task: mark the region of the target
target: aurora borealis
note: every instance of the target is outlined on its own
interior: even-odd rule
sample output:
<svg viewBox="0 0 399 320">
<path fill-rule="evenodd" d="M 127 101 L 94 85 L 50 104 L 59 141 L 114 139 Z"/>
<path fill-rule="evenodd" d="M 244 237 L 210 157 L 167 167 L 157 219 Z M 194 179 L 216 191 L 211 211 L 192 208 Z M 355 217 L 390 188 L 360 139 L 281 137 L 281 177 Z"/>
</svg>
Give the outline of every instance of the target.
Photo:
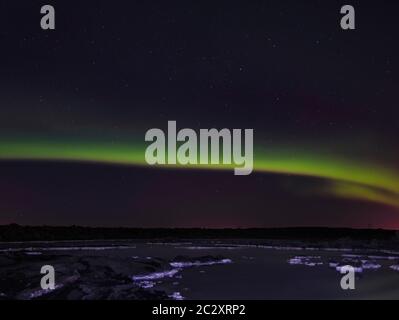
<svg viewBox="0 0 399 320">
<path fill-rule="evenodd" d="M 350 198 L 354 198 L 391 205 L 399 208 L 399 175 L 393 170 L 389 170 L 376 166 L 366 166 L 355 162 L 343 161 L 332 158 L 319 158 L 314 154 L 308 154 L 303 157 L 294 153 L 296 157 L 288 156 L 290 152 L 285 152 L 285 156 L 277 151 L 263 154 L 255 158 L 254 168 L 256 172 L 263 172 L 290 175 L 301 175 L 331 180 L 331 187 L 328 192 L 333 195 Z M 119 145 L 112 144 L 108 145 L 103 144 L 75 142 L 56 142 L 51 143 L 31 141 L 26 142 L 2 142 L 0 158 L 4 160 L 51 161 L 78 161 L 119 165 L 142 166 L 148 166 L 144 160 L 144 147 L 131 144 Z M 233 165 L 177 165 L 157 166 L 165 168 L 220 170 L 232 169 Z"/>
<path fill-rule="evenodd" d="M 206 3 L 177 6 L 125 3 L 116 9 L 102 0 L 95 9 L 83 3 L 80 12 L 75 12 L 72 5 L 62 4 L 57 9 L 57 29 L 47 34 L 37 27 L 36 0 L 27 6 L 8 4 L 8 11 L 20 10 L 24 22 L 18 25 L 7 18 L 1 22 L 1 39 L 6 45 L 1 53 L 0 100 L 0 173 L 4 178 L 1 183 L 0 223 L 154 226 L 200 226 L 209 227 L 321 225 L 334 226 L 399 228 L 399 158 L 397 138 L 399 134 L 397 100 L 399 49 L 394 32 L 396 20 L 373 15 L 373 6 L 364 4 L 359 7 L 359 30 L 344 33 L 336 24 L 338 4 L 333 1 L 324 7 L 315 0 L 303 5 L 292 1 L 249 4 Z M 230 177 L 232 165 L 204 165 L 151 167 L 144 161 L 146 129 L 166 126 L 168 120 L 177 120 L 178 126 L 190 128 L 253 128 L 255 133 L 254 150 L 254 172 L 252 177 Z M 398 5 L 390 4 L 389 17 Z"/>
</svg>

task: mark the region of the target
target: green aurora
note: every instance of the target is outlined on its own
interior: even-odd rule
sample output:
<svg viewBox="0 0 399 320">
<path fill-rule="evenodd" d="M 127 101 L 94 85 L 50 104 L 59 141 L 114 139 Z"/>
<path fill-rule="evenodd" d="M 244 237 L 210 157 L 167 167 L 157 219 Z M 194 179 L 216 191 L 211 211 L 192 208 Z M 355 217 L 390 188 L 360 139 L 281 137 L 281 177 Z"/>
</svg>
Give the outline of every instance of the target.
<svg viewBox="0 0 399 320">
<path fill-rule="evenodd" d="M 343 159 L 338 156 L 329 155 L 308 151 L 297 152 L 286 148 L 273 148 L 266 151 L 262 149 L 255 150 L 254 157 L 254 172 L 260 172 L 287 175 L 305 176 L 323 179 L 328 185 L 316 189 L 312 193 L 325 194 L 339 198 L 365 201 L 387 205 L 399 209 L 399 172 L 381 165 L 368 163 L 352 159 Z M 70 161 L 135 166 L 150 166 L 145 162 L 144 155 L 146 145 L 142 143 L 121 143 L 74 140 L 31 138 L 33 139 L 9 139 L 0 141 L 0 160 L 50 161 Z M 165 165 L 161 167 L 180 169 L 232 170 L 235 165 Z"/>
</svg>

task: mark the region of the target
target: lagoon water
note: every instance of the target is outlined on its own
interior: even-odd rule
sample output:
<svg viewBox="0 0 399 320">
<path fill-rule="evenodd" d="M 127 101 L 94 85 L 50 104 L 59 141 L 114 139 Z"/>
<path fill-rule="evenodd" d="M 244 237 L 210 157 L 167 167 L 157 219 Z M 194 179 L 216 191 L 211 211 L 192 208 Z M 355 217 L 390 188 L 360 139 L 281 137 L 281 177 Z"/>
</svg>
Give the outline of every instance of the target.
<svg viewBox="0 0 399 320">
<path fill-rule="evenodd" d="M 80 241 L 0 244 L 0 299 L 69 299 L 73 300 L 136 299 L 142 300 L 151 299 L 258 299 L 399 299 L 399 252 L 394 251 L 339 248 L 315 248 L 304 246 L 269 245 L 261 243 L 198 240 L 186 242 L 103 241 Z M 56 289 L 52 291 L 42 290 L 40 286 L 40 270 L 42 265 L 53 265 L 56 273 Z M 356 272 L 356 290 L 342 290 L 340 284 L 342 275 L 340 271 L 344 265 L 352 265 Z"/>
</svg>

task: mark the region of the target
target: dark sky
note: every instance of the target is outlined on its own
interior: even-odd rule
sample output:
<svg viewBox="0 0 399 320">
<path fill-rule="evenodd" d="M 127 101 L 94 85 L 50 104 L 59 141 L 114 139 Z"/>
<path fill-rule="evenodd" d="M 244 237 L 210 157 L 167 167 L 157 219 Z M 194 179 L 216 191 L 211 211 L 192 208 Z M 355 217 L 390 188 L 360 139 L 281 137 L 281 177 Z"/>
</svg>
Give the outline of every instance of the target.
<svg viewBox="0 0 399 320">
<path fill-rule="evenodd" d="M 0 223 L 164 227 L 198 226 L 205 227 L 341 226 L 399 228 L 399 158 L 398 145 L 399 123 L 398 98 L 399 86 L 398 1 L 392 1 L 263 1 L 47 1 L 0 1 Z M 167 120 L 176 120 L 179 128 L 253 128 L 255 132 L 255 173 L 246 177 L 234 176 L 231 171 L 191 170 L 146 167 L 138 160 L 121 166 L 120 160 L 130 155 L 144 157 L 146 131 L 151 128 L 166 128 Z M 56 31 L 43 31 L 40 27 L 40 7 L 44 4 L 54 5 L 56 12 Z M 356 8 L 356 30 L 344 31 L 340 27 L 340 7 L 349 3 Z"/>
</svg>

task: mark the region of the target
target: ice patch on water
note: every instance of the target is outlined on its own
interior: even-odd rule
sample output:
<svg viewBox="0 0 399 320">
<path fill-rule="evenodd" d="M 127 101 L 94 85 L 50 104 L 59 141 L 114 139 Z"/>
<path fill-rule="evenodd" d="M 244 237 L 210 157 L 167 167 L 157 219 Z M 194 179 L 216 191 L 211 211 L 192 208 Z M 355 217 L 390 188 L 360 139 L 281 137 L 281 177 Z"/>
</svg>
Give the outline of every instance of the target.
<svg viewBox="0 0 399 320">
<path fill-rule="evenodd" d="M 64 287 L 66 284 L 74 282 L 78 278 L 74 276 L 67 279 L 66 280 L 64 285 L 64 283 L 56 284 L 54 288 L 55 289 L 47 289 L 31 290 L 23 292 L 22 293 L 19 297 L 19 299 L 26 300 L 36 299 L 51 293 Z"/>
<path fill-rule="evenodd" d="M 79 275 L 75 275 L 65 278 L 64 278 L 63 282 L 61 282 L 55 285 L 53 289 L 41 289 L 35 290 L 37 289 L 23 291 L 17 298 L 17 299 L 26 300 L 36 299 L 54 292 L 65 287 L 74 283 L 79 279 Z"/>
<path fill-rule="evenodd" d="M 184 298 L 181 294 L 180 292 L 175 292 L 172 294 L 168 296 L 174 300 L 184 300 Z"/>
<path fill-rule="evenodd" d="M 329 266 L 336 269 L 340 273 L 345 264 L 346 265 L 351 265 L 355 270 L 355 272 L 362 272 L 365 270 L 376 270 L 382 267 L 382 265 L 371 260 L 365 259 L 359 259 L 363 256 L 359 255 L 341 255 L 346 258 L 342 259 L 342 263 L 334 262 L 330 262 Z"/>
<path fill-rule="evenodd" d="M 391 256 L 367 255 L 343 254 L 345 255 L 341 255 L 344 257 L 344 261 L 348 261 L 352 262 L 356 264 L 360 264 L 359 268 L 360 267 L 364 270 L 375 270 L 379 269 L 383 266 L 382 265 L 373 260 L 395 260 L 398 258 Z"/>
<path fill-rule="evenodd" d="M 399 257 L 397 256 L 386 256 L 376 255 L 372 255 L 348 254 L 344 254 L 341 256 L 349 258 L 356 258 L 360 259 L 361 258 L 365 258 L 375 260 L 394 260 L 399 259 Z"/>
<path fill-rule="evenodd" d="M 362 255 L 352 254 L 342 254 L 342 257 L 350 258 L 354 259 L 352 258 L 359 258 L 363 257 Z"/>
<path fill-rule="evenodd" d="M 323 262 L 320 261 L 321 256 L 296 256 L 288 260 L 288 263 L 292 265 L 303 265 L 312 267 L 315 266 L 323 265 Z"/>
<path fill-rule="evenodd" d="M 135 283 L 140 287 L 144 289 L 148 289 L 153 288 L 156 284 L 157 283 L 153 280 L 160 280 L 166 278 L 172 278 L 181 270 L 179 269 L 172 269 L 172 270 L 150 273 L 151 274 L 133 276 L 132 278 Z"/>
<path fill-rule="evenodd" d="M 183 268 L 197 266 L 208 266 L 220 264 L 228 264 L 232 263 L 232 260 L 230 259 L 221 259 L 223 260 L 209 261 L 203 262 L 199 261 L 195 261 L 191 262 L 190 261 L 186 262 L 172 262 L 169 264 L 173 267 L 178 268 Z"/>
<path fill-rule="evenodd" d="M 286 246 L 272 245 L 252 244 L 232 245 L 228 244 L 228 246 L 235 247 L 257 248 L 266 249 L 280 250 L 301 251 L 329 251 L 346 252 L 350 252 L 354 250 L 351 248 L 345 248 L 323 247 L 317 247 L 295 246 Z"/>
<path fill-rule="evenodd" d="M 352 266 L 353 269 L 355 273 L 361 273 L 363 272 L 363 268 L 361 267 L 354 267 Z M 340 272 L 341 274 L 343 271 L 344 267 L 347 267 L 347 265 L 343 266 L 338 266 L 336 267 L 336 271 Z"/>
<path fill-rule="evenodd" d="M 145 289 L 149 289 L 154 287 L 156 284 L 156 282 L 152 281 L 141 281 L 137 284 L 142 288 Z"/>
<path fill-rule="evenodd" d="M 51 290 L 52 289 L 41 289 L 30 293 L 28 297 L 30 297 L 27 299 L 35 299 L 53 292 L 63 287 L 65 285 L 61 284 L 58 284 L 60 285 L 55 285 L 55 288 Z"/>
<path fill-rule="evenodd" d="M 288 260 L 288 262 L 289 264 L 293 265 L 302 264 L 302 259 L 300 258 L 295 257 Z"/>
<path fill-rule="evenodd" d="M 394 260 L 399 259 L 399 257 L 391 256 L 380 256 L 372 255 L 367 257 L 371 259 L 382 260 Z"/>
<path fill-rule="evenodd" d="M 381 250 L 382 253 L 391 254 L 399 256 L 399 251 L 389 250 L 383 249 L 385 250 Z"/>
<path fill-rule="evenodd" d="M 132 278 L 134 282 L 138 281 L 155 280 L 157 280 L 165 278 L 171 278 L 175 276 L 180 270 L 178 269 L 172 269 L 170 270 L 165 271 L 150 273 L 151 274 L 133 276 Z"/>
<path fill-rule="evenodd" d="M 72 247 L 41 247 L 19 248 L 14 248 L 0 249 L 0 252 L 24 252 L 47 251 L 101 251 L 105 250 L 126 249 L 134 249 L 137 247 L 135 246 L 98 246 L 100 247 L 80 246 L 74 247 L 70 246 Z"/>
<path fill-rule="evenodd" d="M 381 268 L 381 264 L 376 263 L 368 260 L 361 260 L 362 264 L 362 268 L 365 269 L 370 269 L 375 270 Z"/>
<path fill-rule="evenodd" d="M 395 271 L 399 271 L 399 265 L 394 265 L 390 266 L 391 269 Z"/>
</svg>

